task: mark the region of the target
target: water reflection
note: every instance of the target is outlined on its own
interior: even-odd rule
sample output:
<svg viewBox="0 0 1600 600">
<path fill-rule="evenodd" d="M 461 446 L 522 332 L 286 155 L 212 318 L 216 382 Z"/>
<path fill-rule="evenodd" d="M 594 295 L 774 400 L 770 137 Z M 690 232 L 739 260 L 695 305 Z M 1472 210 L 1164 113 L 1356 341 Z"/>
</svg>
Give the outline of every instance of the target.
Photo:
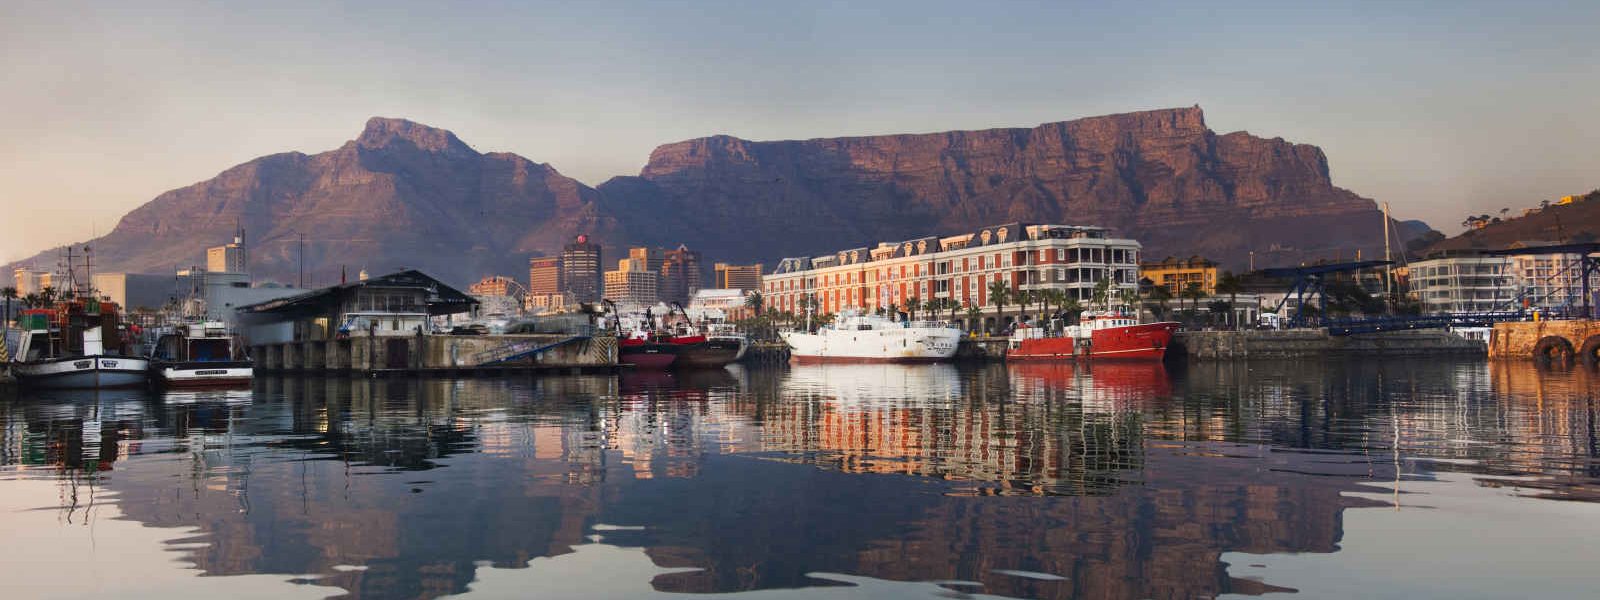
<svg viewBox="0 0 1600 600">
<path fill-rule="evenodd" d="M 630 594 L 643 590 L 707 593 L 796 588 L 830 596 L 841 585 L 865 594 L 932 595 L 944 589 L 1023 597 L 1187 597 L 1288 590 L 1298 583 L 1235 573 L 1224 554 L 1337 553 L 1352 506 L 1409 506 L 1411 488 L 1458 474 L 1495 491 L 1514 488 L 1535 518 L 1545 498 L 1593 501 L 1600 486 L 1594 414 L 1595 375 L 1586 371 L 1539 372 L 1518 363 L 1359 362 L 1308 364 L 1205 364 L 1170 373 L 1158 365 L 833 366 L 525 379 L 470 380 L 261 378 L 251 391 L 153 395 L 137 392 L 32 395 L 0 404 L 0 477 L 46 478 L 64 486 L 59 505 L 81 523 L 92 498 L 115 502 L 119 519 L 191 532 L 168 539 L 169 550 L 208 576 L 278 574 L 336 587 L 353 597 L 424 597 L 561 584 L 561 573 L 585 568 L 617 577 L 567 589 Z"/>
</svg>

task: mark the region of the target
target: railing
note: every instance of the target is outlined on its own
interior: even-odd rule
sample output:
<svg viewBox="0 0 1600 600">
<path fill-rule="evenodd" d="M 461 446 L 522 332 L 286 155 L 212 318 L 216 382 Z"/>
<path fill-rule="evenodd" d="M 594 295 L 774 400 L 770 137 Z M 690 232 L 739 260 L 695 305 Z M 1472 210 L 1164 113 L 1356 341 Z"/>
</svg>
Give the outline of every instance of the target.
<svg viewBox="0 0 1600 600">
<path fill-rule="evenodd" d="M 1504 312 L 1459 313 L 1451 314 L 1409 316 L 1392 316 L 1351 319 L 1333 319 L 1322 322 L 1331 335 L 1348 335 L 1389 331 L 1445 328 L 1454 327 L 1487 327 L 1499 322 L 1522 321 L 1528 318 L 1528 314 L 1520 311 Z"/>
</svg>

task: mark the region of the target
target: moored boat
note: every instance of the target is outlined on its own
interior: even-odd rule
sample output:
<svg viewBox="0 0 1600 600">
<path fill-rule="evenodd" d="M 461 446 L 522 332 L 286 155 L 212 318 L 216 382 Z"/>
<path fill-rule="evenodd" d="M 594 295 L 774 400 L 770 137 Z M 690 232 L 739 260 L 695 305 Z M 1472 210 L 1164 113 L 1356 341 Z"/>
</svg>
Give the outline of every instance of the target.
<svg viewBox="0 0 1600 600">
<path fill-rule="evenodd" d="M 127 332 L 119 319 L 116 304 L 92 299 L 72 299 L 56 303 L 52 308 L 23 310 L 20 327 L 14 346 L 12 372 L 22 386 L 39 388 L 80 389 L 131 387 L 147 384 L 149 361 L 128 351 Z"/>
<path fill-rule="evenodd" d="M 1174 333 L 1182 326 L 1175 322 L 1140 323 L 1134 316 L 1114 311 L 1083 313 L 1078 324 L 1054 329 L 1025 326 L 1018 327 L 1010 337 L 1005 357 L 1009 361 L 1044 361 L 1086 359 L 1143 360 L 1162 361 Z"/>
<path fill-rule="evenodd" d="M 242 354 L 234 337 L 223 323 L 212 321 L 180 324 L 172 332 L 161 335 L 157 340 L 152 356 L 152 371 L 163 386 L 174 388 L 229 387 L 249 385 L 253 378 L 253 363 Z"/>
<path fill-rule="evenodd" d="M 881 316 L 859 314 L 852 311 L 838 314 L 833 323 L 822 327 L 813 333 L 798 331 L 780 333 L 782 339 L 790 348 L 790 361 L 798 363 L 831 362 L 889 362 L 900 363 L 939 362 L 951 359 L 956 351 L 962 333 L 959 329 L 942 322 L 920 321 L 896 321 Z"/>
<path fill-rule="evenodd" d="M 673 366 L 677 368 L 719 368 L 737 361 L 743 357 L 748 348 L 748 339 L 731 324 L 713 323 L 702 326 L 703 332 L 685 332 L 685 334 L 671 337 L 670 342 L 680 346 L 679 357 Z"/>
</svg>

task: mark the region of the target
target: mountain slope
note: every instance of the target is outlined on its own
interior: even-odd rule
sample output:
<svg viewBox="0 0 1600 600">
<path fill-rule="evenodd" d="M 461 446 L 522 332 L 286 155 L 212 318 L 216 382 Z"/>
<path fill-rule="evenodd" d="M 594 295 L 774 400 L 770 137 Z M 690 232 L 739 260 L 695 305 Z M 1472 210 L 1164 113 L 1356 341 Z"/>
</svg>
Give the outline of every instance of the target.
<svg viewBox="0 0 1600 600">
<path fill-rule="evenodd" d="M 422 269 L 458 283 L 488 272 L 515 273 L 525 268 L 529 252 L 555 253 L 566 239 L 580 231 L 615 236 L 612 220 L 597 213 L 598 192 L 550 168 L 510 153 L 480 154 L 446 131 L 398 119 L 372 118 L 359 137 L 334 150 L 314 155 L 288 153 L 266 156 L 229 169 L 212 179 L 163 194 L 125 216 L 111 233 L 92 242 L 100 271 L 167 272 L 203 261 L 205 247 L 229 241 L 237 224 L 247 229 L 252 271 L 258 276 L 293 283 L 297 278 L 302 235 L 306 269 L 313 284 L 332 283 L 346 265 L 352 277 L 362 267 L 381 272 L 405 266 Z M 54 265 L 53 251 L 34 258 L 34 264 Z"/>
<path fill-rule="evenodd" d="M 700 246 L 714 255 L 772 259 L 926 235 L 965 232 L 987 224 L 1020 221 L 1105 225 L 1145 243 L 1148 257 L 1201 254 L 1241 268 L 1254 250 L 1258 266 L 1382 249 L 1382 215 L 1374 202 L 1332 185 L 1325 156 L 1317 147 L 1235 133 L 1219 135 L 1206 128 L 1201 108 L 1195 107 L 1093 117 L 1030 128 L 765 142 L 716 135 L 657 147 L 638 177 L 617 177 L 599 186 L 609 210 L 645 240 L 671 242 L 653 233 L 701 232 Z"/>
<path fill-rule="evenodd" d="M 1480 229 L 1472 229 L 1457 236 L 1439 241 L 1425 249 L 1422 254 L 1452 250 L 1494 250 L 1503 249 L 1515 242 L 1571 243 L 1600 241 L 1600 189 L 1569 205 L 1553 205 L 1520 217 L 1511 218 L 1489 224 Z"/>
</svg>

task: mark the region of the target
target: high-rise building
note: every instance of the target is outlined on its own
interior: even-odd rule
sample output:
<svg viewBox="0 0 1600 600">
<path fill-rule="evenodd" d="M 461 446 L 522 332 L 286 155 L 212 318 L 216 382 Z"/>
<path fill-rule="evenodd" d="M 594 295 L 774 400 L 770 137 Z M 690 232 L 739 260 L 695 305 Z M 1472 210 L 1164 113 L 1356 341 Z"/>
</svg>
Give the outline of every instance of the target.
<svg viewBox="0 0 1600 600">
<path fill-rule="evenodd" d="M 588 235 L 578 235 L 574 243 L 565 246 L 561 256 L 561 287 L 563 292 L 571 296 L 574 302 L 594 302 L 601 299 L 603 290 L 602 267 L 602 250 L 600 245 L 589 241 Z"/>
<path fill-rule="evenodd" d="M 662 248 L 636 247 L 629 249 L 628 258 L 634 260 L 636 267 L 640 270 L 653 272 L 659 274 L 665 259 L 665 252 Z"/>
<path fill-rule="evenodd" d="M 50 274 L 44 271 L 26 267 L 19 267 L 14 270 L 14 281 L 19 297 L 40 292 L 47 284 L 43 281 Z"/>
<path fill-rule="evenodd" d="M 718 289 L 759 290 L 764 264 L 758 263 L 751 265 L 733 265 L 726 263 L 715 263 L 714 267 L 715 283 L 714 287 Z"/>
<path fill-rule="evenodd" d="M 244 243 L 244 235 L 243 230 L 239 230 L 230 244 L 208 248 L 206 268 L 208 272 L 219 273 L 248 273 L 247 262 L 247 253 Z"/>
<path fill-rule="evenodd" d="M 658 274 L 642 268 L 646 263 L 642 260 L 631 258 L 619 260 L 617 270 L 605 272 L 605 297 L 610 300 L 619 304 L 630 304 L 634 306 L 649 306 L 659 301 Z"/>
<path fill-rule="evenodd" d="M 702 273 L 699 252 L 689 250 L 681 244 L 677 249 L 664 252 L 662 262 L 659 271 L 659 293 L 661 300 L 683 304 L 687 304 L 695 293 L 702 288 Z"/>
<path fill-rule="evenodd" d="M 551 257 L 534 257 L 529 260 L 529 283 L 528 290 L 530 296 L 548 296 L 562 293 L 561 260 L 559 256 Z"/>
</svg>

